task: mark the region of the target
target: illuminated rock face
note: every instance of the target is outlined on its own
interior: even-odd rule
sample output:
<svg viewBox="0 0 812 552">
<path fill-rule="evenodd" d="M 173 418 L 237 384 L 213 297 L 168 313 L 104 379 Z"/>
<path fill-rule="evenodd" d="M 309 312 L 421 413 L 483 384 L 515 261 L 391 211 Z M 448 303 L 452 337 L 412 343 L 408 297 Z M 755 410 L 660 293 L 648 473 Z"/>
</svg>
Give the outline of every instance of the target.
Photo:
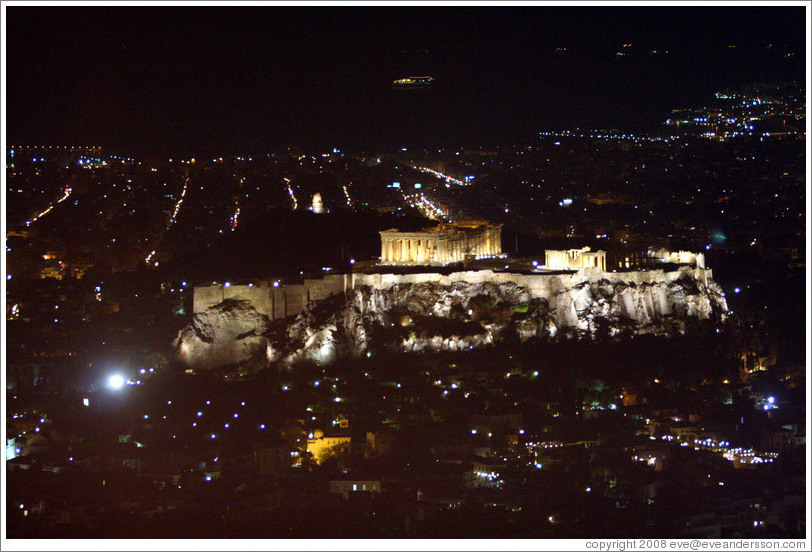
<svg viewBox="0 0 812 552">
<path fill-rule="evenodd" d="M 189 368 L 205 370 L 242 362 L 259 357 L 265 359 L 268 343 L 267 335 L 270 330 L 270 322 L 267 316 L 259 314 L 249 301 L 226 300 L 219 304 L 195 315 L 189 325 L 179 331 L 178 336 L 173 343 L 176 359 Z"/>
<path fill-rule="evenodd" d="M 271 359 L 290 364 L 303 360 L 327 363 L 341 356 L 358 356 L 377 349 L 406 352 L 467 350 L 499 343 L 512 336 L 521 340 L 554 336 L 563 330 L 595 335 L 602 328 L 614 336 L 623 328 L 638 333 L 659 333 L 665 331 L 667 321 L 683 321 L 689 318 L 724 320 L 728 308 L 720 288 L 703 270 L 685 268 L 674 272 L 652 271 L 615 274 L 592 270 L 528 280 L 524 286 L 518 282 L 468 281 L 443 282 L 444 276 L 435 282 L 398 282 L 388 286 L 357 286 L 345 296 L 335 296 L 304 311 L 287 329 L 285 343 L 278 344 Z"/>
<path fill-rule="evenodd" d="M 561 331 L 595 335 L 602 331 L 611 336 L 623 330 L 639 333 L 659 333 L 687 319 L 724 320 L 727 310 L 725 299 L 709 270 L 685 267 L 669 272 L 658 270 L 618 273 L 606 273 L 594 268 L 566 274 L 523 275 L 483 271 L 443 274 L 356 274 L 351 288 L 311 304 L 295 317 L 271 322 L 247 301 L 228 300 L 196 315 L 192 323 L 180 333 L 175 345 L 178 360 L 190 366 L 208 368 L 255 358 L 290 365 L 303 361 L 326 364 L 338 358 L 358 356 L 379 351 L 417 352 L 440 351 L 461 351 L 497 344 L 512 339 L 524 340 L 558 335 Z"/>
</svg>

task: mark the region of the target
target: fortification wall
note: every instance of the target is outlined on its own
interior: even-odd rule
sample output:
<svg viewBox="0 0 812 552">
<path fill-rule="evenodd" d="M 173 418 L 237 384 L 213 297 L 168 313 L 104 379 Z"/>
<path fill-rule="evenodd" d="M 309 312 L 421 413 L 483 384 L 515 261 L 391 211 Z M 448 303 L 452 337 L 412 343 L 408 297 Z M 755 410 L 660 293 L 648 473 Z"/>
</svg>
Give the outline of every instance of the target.
<svg viewBox="0 0 812 552">
<path fill-rule="evenodd" d="M 613 272 L 604 272 L 594 268 L 586 268 L 573 272 L 526 274 L 520 274 L 487 270 L 455 272 L 447 275 L 436 273 L 398 274 L 352 274 L 349 288 L 368 286 L 378 289 L 387 289 L 397 285 L 426 283 L 430 282 L 443 286 L 448 286 L 457 282 L 480 283 L 512 283 L 527 288 L 532 297 L 547 297 L 553 293 L 595 280 L 606 280 L 611 283 L 632 283 L 636 285 L 661 282 L 667 284 L 687 274 L 691 275 L 704 283 L 713 276 L 710 269 L 684 267 L 679 270 L 666 272 L 662 269 L 641 271 Z"/>
<path fill-rule="evenodd" d="M 351 275 L 335 274 L 319 279 L 306 279 L 303 284 L 291 284 L 275 286 L 266 284 L 254 285 L 231 285 L 227 287 L 223 285 L 199 286 L 194 287 L 193 310 L 197 314 L 228 299 L 249 301 L 257 311 L 274 320 L 297 314 L 304 310 L 310 301 L 319 301 L 335 294 L 344 292 Z"/>
</svg>

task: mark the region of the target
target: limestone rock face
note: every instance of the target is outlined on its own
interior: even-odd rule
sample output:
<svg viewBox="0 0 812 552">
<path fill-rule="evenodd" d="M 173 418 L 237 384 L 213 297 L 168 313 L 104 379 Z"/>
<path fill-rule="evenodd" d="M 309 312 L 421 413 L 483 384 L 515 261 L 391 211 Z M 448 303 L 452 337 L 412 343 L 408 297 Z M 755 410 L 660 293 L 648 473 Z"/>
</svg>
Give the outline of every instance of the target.
<svg viewBox="0 0 812 552">
<path fill-rule="evenodd" d="M 265 315 L 258 313 L 249 301 L 227 300 L 194 316 L 191 323 L 181 330 L 173 343 L 176 359 L 186 366 L 197 369 L 205 370 L 242 362 L 258 356 L 265 357 L 268 344 L 267 336 L 270 330 L 270 320 Z"/>
<path fill-rule="evenodd" d="M 655 271 L 645 276 L 586 271 L 578 277 L 552 278 L 542 293 L 510 282 L 454 282 L 446 286 L 436 282 L 396 284 L 384 289 L 362 286 L 309 308 L 288 327 L 286 343 L 280 347 L 288 352 L 275 358 L 287 363 L 305 359 L 327 363 L 337 356 L 356 356 L 379 348 L 406 352 L 466 350 L 498 343 L 513 336 L 522 341 L 538 337 L 553 337 L 565 329 L 595 336 L 603 327 L 609 337 L 624 329 L 639 333 L 657 333 L 664 330 L 666 320 L 683 321 L 687 318 L 724 320 L 728 308 L 720 288 L 712 279 L 699 277 L 703 274 L 689 269 L 668 273 Z"/>
<path fill-rule="evenodd" d="M 510 281 L 502 280 L 408 282 L 396 281 L 390 285 L 362 285 L 312 304 L 293 319 L 271 322 L 253 309 L 248 301 L 226 301 L 196 316 L 191 324 L 179 333 L 176 346 L 178 359 L 191 366 L 208 367 L 237 362 L 262 354 L 266 361 L 290 365 L 304 361 L 326 364 L 338 358 L 374 354 L 380 351 L 419 352 L 468 350 L 512 340 L 519 341 L 568 334 L 610 337 L 619 333 L 661 333 L 689 319 L 724 321 L 728 309 L 723 294 L 708 272 L 686 268 L 671 272 L 661 271 L 618 273 L 585 270 L 572 274 L 552 274 L 543 279 Z"/>
</svg>

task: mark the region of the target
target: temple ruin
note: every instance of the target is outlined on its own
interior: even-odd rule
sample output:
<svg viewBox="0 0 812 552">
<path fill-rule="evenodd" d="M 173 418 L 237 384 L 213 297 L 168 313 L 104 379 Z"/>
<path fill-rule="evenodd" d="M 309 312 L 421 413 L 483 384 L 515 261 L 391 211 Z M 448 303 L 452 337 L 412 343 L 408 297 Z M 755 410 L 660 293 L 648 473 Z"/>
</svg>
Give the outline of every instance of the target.
<svg viewBox="0 0 812 552">
<path fill-rule="evenodd" d="M 471 220 L 443 224 L 416 232 L 403 232 L 396 229 L 381 231 L 381 264 L 427 265 L 444 265 L 462 261 L 468 258 L 479 259 L 495 257 L 502 255 L 501 240 L 502 225 L 479 220 Z"/>
<path fill-rule="evenodd" d="M 584 268 L 595 267 L 602 271 L 606 271 L 606 251 L 593 251 L 588 247 L 584 247 L 580 249 L 558 250 L 545 250 L 545 268 L 553 270 L 578 270 Z"/>
</svg>

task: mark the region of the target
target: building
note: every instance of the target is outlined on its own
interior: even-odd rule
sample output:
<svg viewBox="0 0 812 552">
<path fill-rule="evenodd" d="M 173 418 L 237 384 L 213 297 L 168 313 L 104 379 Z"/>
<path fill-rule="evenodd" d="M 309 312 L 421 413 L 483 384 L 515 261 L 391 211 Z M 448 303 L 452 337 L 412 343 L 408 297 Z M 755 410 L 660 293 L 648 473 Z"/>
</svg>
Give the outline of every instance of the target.
<svg viewBox="0 0 812 552">
<path fill-rule="evenodd" d="M 546 268 L 556 270 L 577 270 L 590 267 L 596 267 L 602 271 L 606 271 L 606 251 L 598 251 L 592 252 L 589 247 L 584 247 L 580 249 L 560 250 L 545 250 L 545 262 Z"/>
<path fill-rule="evenodd" d="M 698 267 L 699 268 L 706 268 L 705 261 L 705 257 L 703 253 L 696 253 L 682 250 L 678 251 L 669 251 L 663 248 L 648 248 L 648 256 L 657 262 L 663 263 L 684 264 Z"/>
<path fill-rule="evenodd" d="M 322 462 L 331 454 L 329 453 L 348 451 L 351 443 L 351 438 L 347 431 L 339 431 L 326 435 L 321 430 L 317 430 L 308 436 L 307 445 L 307 450 L 318 463 Z"/>
<path fill-rule="evenodd" d="M 324 207 L 322 197 L 320 193 L 314 193 L 312 200 L 312 205 L 311 209 L 313 213 L 320 214 L 324 213 Z"/>
<path fill-rule="evenodd" d="M 381 483 L 380 479 L 365 479 L 361 480 L 351 479 L 341 479 L 339 480 L 329 480 L 329 492 L 333 494 L 341 494 L 344 499 L 348 499 L 350 493 L 374 493 L 381 493 Z"/>
<path fill-rule="evenodd" d="M 443 224 L 416 232 L 402 232 L 396 229 L 381 231 L 381 264 L 418 265 L 444 265 L 473 258 L 478 259 L 502 256 L 501 241 L 502 224 L 493 224 L 479 220 L 470 220 Z"/>
</svg>

